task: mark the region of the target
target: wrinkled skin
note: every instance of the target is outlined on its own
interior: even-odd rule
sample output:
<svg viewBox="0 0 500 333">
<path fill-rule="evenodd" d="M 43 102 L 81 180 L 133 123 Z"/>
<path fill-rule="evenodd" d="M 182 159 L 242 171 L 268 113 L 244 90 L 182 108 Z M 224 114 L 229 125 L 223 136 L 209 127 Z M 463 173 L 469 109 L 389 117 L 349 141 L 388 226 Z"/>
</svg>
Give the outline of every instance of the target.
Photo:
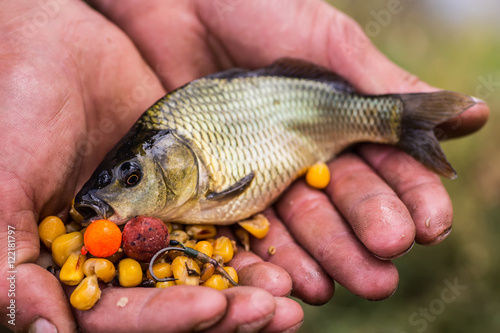
<svg viewBox="0 0 500 333">
<path fill-rule="evenodd" d="M 64 291 L 55 277 L 33 262 L 41 255 L 36 222 L 47 215 L 66 211 L 70 200 L 107 152 L 146 108 L 165 93 L 197 77 L 232 66 L 261 67 L 282 56 L 301 57 L 328 67 L 350 80 L 361 92 L 376 93 L 433 91 L 431 87 L 392 64 L 371 45 L 358 26 L 338 11 L 319 1 L 196 1 L 130 0 L 114 1 L 94 0 L 93 4 L 113 22 L 117 27 L 80 1 L 53 1 L 7 0 L 0 14 L 0 139 L 2 143 L 0 207 L 1 224 L 0 237 L 6 245 L 7 224 L 16 228 L 16 308 L 16 329 L 25 330 L 34 322 L 36 328 L 64 332 L 74 331 L 77 323 L 85 331 L 185 331 L 204 329 L 215 332 L 239 329 L 277 331 L 298 327 L 304 317 L 300 305 L 285 297 L 293 288 L 293 294 L 312 304 L 320 304 L 330 300 L 334 291 L 333 278 L 355 294 L 370 299 L 383 299 L 393 294 L 398 282 L 398 272 L 389 259 L 403 255 L 414 243 L 433 244 L 445 238 L 451 228 L 452 212 L 450 200 L 438 177 L 397 149 L 374 145 L 364 145 L 330 163 L 333 179 L 325 192 L 309 189 L 302 180 L 294 184 L 273 208 L 265 211 L 272 224 L 268 237 L 251 245 L 255 253 L 240 252 L 233 262 L 244 286 L 220 292 L 206 288 L 180 287 L 161 290 L 136 288 L 106 290 L 94 309 L 84 312 L 71 310 Z M 486 120 L 490 110 L 481 103 L 443 127 L 445 137 L 461 136 L 478 129 Z M 6 279 L 1 279 L 2 322 L 10 327 L 4 312 L 8 303 Z M 7 271 L 7 252 L 2 251 L 0 261 L 3 273 Z M 118 308 L 115 303 L 124 295 L 130 300 L 125 308 Z M 271 243 L 278 251 L 270 258 L 266 250 Z M 43 9 L 39 3 L 53 3 Z"/>
</svg>

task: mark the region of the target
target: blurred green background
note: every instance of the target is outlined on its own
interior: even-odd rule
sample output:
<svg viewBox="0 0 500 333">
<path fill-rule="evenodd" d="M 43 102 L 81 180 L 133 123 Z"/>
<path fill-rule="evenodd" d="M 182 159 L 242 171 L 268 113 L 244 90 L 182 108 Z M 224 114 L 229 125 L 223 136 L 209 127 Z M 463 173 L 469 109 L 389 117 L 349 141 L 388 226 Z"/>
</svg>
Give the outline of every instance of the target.
<svg viewBox="0 0 500 333">
<path fill-rule="evenodd" d="M 415 246 L 409 254 L 395 261 L 400 273 L 400 282 L 397 292 L 387 300 L 376 302 L 367 301 L 351 294 L 337 284 L 335 297 L 325 306 L 315 307 L 304 304 L 305 321 L 299 332 L 408 332 L 500 332 L 500 259 L 495 257 L 500 251 L 500 177 L 500 118 L 497 113 L 500 108 L 500 19 L 500 2 L 495 0 L 423 0 L 419 1 L 403 0 L 366 1 L 328 0 L 331 4 L 354 18 L 368 33 L 372 40 L 390 59 L 434 86 L 477 96 L 487 101 L 492 111 L 489 122 L 482 130 L 472 136 L 444 143 L 443 148 L 460 176 L 454 181 L 444 180 L 453 202 L 455 215 L 453 231 L 443 243 L 431 247 Z M 401 12 L 379 21 L 375 18 L 383 11 L 388 12 L 389 4 L 400 2 Z M 449 288 L 455 284 L 459 289 Z"/>
</svg>

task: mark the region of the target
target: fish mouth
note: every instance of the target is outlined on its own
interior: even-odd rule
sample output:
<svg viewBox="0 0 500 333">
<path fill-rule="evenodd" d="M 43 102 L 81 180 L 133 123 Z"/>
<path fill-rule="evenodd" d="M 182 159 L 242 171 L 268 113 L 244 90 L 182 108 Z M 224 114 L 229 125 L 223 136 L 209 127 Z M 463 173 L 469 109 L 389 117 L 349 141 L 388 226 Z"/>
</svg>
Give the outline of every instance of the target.
<svg viewBox="0 0 500 333">
<path fill-rule="evenodd" d="M 104 201 L 95 197 L 92 193 L 88 193 L 78 198 L 75 199 L 74 209 L 84 218 L 84 221 L 90 221 L 95 220 L 101 218 L 107 219 L 114 214 L 113 208 Z"/>
</svg>

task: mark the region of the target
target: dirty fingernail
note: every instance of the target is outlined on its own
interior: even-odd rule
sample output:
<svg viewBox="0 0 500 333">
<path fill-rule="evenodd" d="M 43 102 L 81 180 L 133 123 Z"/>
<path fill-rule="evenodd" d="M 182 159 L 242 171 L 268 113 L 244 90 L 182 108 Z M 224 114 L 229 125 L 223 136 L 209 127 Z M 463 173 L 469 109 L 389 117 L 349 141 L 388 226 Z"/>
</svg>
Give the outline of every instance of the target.
<svg viewBox="0 0 500 333">
<path fill-rule="evenodd" d="M 41 317 L 37 319 L 30 325 L 29 332 L 30 333 L 42 333 L 40 332 L 47 333 L 57 333 L 57 329 L 56 326 L 51 323 L 51 322 L 44 318 Z"/>
<path fill-rule="evenodd" d="M 199 324 L 193 329 L 195 332 L 202 331 L 212 326 L 220 320 L 224 315 L 224 313 L 220 313 L 222 314 L 216 316 L 209 320 L 203 322 Z"/>
<path fill-rule="evenodd" d="M 377 258 L 383 260 L 393 260 L 398 258 L 404 255 L 410 251 L 413 247 L 415 243 L 415 241 L 413 241 L 409 248 L 408 248 L 402 252 L 393 256 L 389 257 L 385 257 L 379 256 L 373 253 L 372 254 Z"/>
<path fill-rule="evenodd" d="M 265 316 L 258 320 L 248 323 L 242 324 L 238 326 L 236 331 L 239 333 L 256 332 L 260 330 L 263 327 L 268 324 L 273 317 L 274 316 L 274 312 Z"/>
<path fill-rule="evenodd" d="M 435 240 L 425 245 L 433 245 L 438 243 L 445 239 L 451 232 L 452 228 L 453 227 L 450 227 L 444 231 L 438 236 L 437 236 Z"/>
</svg>

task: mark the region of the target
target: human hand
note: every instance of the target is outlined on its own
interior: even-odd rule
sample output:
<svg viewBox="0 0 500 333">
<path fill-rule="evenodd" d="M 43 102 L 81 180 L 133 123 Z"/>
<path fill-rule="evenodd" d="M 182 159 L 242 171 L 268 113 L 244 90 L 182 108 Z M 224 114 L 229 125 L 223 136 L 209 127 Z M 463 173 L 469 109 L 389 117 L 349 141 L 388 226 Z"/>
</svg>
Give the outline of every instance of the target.
<svg viewBox="0 0 500 333">
<path fill-rule="evenodd" d="M 125 34 L 81 1 L 61 1 L 35 2 L 27 0 L 4 1 L 0 15 L 1 28 L 0 51 L 0 139 L 3 146 L 0 168 L 1 187 L 0 196 L 1 227 L 0 238 L 7 244 L 8 226 L 15 228 L 15 296 L 8 296 L 9 280 L 1 279 L 0 303 L 3 323 L 11 329 L 69 332 L 77 330 L 76 320 L 83 331 L 113 331 L 121 329 L 128 332 L 213 330 L 217 331 L 250 330 L 279 331 L 299 326 L 303 316 L 301 307 L 291 299 L 279 297 L 290 293 L 291 281 L 285 271 L 248 252 L 240 256 L 240 267 L 252 265 L 255 275 L 238 273 L 246 285 L 266 285 L 266 290 L 244 286 L 220 292 L 209 288 L 181 286 L 159 290 L 154 288 L 110 288 L 103 290 L 102 297 L 93 309 L 84 312 L 71 309 L 59 281 L 50 273 L 35 263 L 41 252 L 36 222 L 47 215 L 60 214 L 67 210 L 72 197 L 88 178 L 105 154 L 127 131 L 144 110 L 165 94 L 165 90 Z M 6 309 L 15 300 L 15 327 L 7 323 Z M 8 265 L 7 252 L 0 253 L 1 268 L 4 275 L 13 270 Z M 117 307 L 117 302 L 122 296 L 130 299 L 124 308 Z"/>
<path fill-rule="evenodd" d="M 265 211 L 272 224 L 267 238 L 252 242 L 252 249 L 267 261 L 285 268 L 292 277 L 295 295 L 312 304 L 322 304 L 332 297 L 334 288 L 331 277 L 355 294 L 373 300 L 386 298 L 394 292 L 398 283 L 398 272 L 390 260 L 406 253 L 415 242 L 428 245 L 438 243 L 448 235 L 452 224 L 452 207 L 449 197 L 438 176 L 404 153 L 393 147 L 365 144 L 329 163 L 332 179 L 326 191 L 312 190 L 302 181 L 296 182 L 282 197 L 272 210 Z M 233 66 L 253 68 L 264 66 L 283 56 L 303 58 L 327 67 L 346 78 L 362 93 L 373 94 L 423 92 L 436 90 L 393 64 L 374 47 L 358 25 L 339 11 L 320 1 L 198 1 L 147 1 L 129 0 L 118 3 L 108 0 L 93 0 L 95 5 L 130 36 L 162 81 L 167 90 L 171 90 L 195 78 Z M 490 113 L 485 104 L 478 104 L 435 131 L 443 139 L 467 134 L 481 128 Z M 266 251 L 271 244 L 278 249 L 272 257 Z"/>
</svg>

